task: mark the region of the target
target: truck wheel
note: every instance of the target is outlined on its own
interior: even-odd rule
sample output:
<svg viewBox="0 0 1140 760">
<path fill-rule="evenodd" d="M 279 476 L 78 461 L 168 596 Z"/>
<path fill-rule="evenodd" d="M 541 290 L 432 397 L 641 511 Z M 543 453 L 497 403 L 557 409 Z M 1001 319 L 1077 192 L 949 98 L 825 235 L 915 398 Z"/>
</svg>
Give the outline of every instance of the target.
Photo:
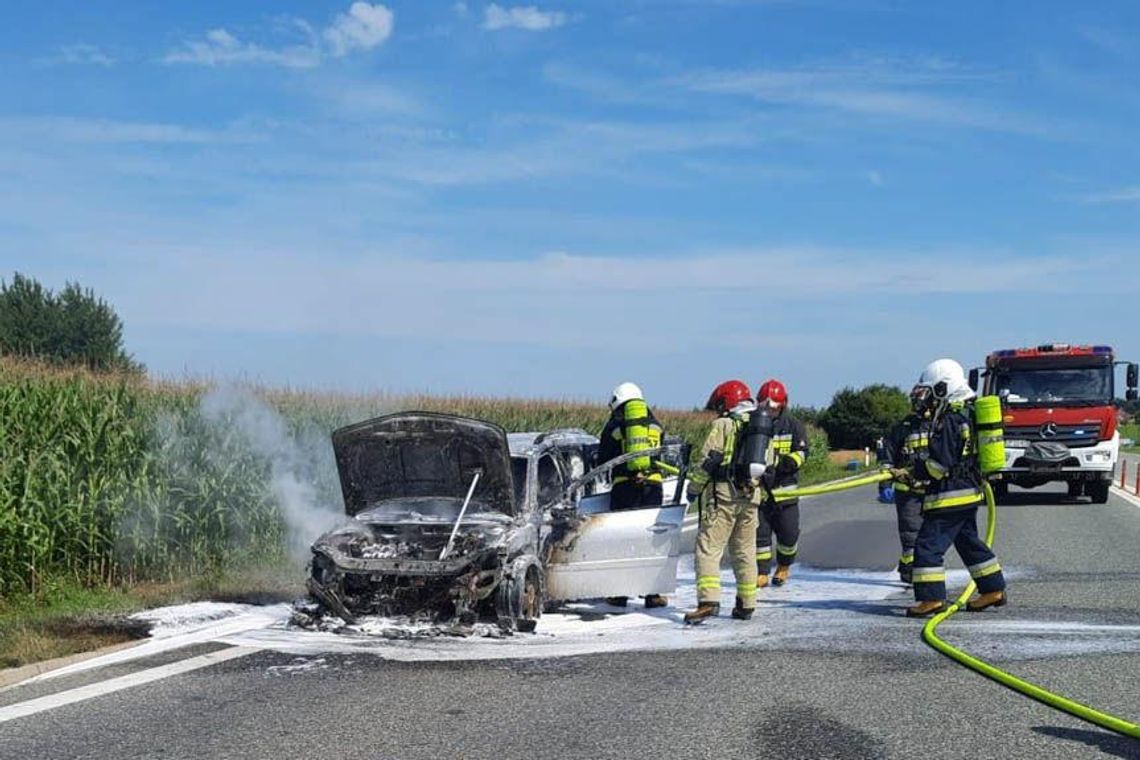
<svg viewBox="0 0 1140 760">
<path fill-rule="evenodd" d="M 1085 489 L 1086 494 L 1091 497 L 1092 503 L 1097 504 L 1105 504 L 1108 500 L 1110 485 L 1110 481 L 1103 480 L 1091 481 L 1086 484 Z"/>
<path fill-rule="evenodd" d="M 1084 484 L 1080 481 L 1072 480 L 1067 482 L 1068 496 L 1074 498 L 1078 497 L 1082 495 Z"/>
<path fill-rule="evenodd" d="M 1008 501 L 1009 487 L 1008 483 L 1003 481 L 992 482 L 991 486 L 996 504 L 1001 504 Z"/>
</svg>

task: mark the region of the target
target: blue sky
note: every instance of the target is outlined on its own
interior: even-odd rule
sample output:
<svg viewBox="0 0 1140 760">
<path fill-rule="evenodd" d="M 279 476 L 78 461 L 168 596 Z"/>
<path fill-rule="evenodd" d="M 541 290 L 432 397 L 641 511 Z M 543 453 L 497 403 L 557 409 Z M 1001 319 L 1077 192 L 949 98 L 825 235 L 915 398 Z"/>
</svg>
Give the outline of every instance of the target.
<svg viewBox="0 0 1140 760">
<path fill-rule="evenodd" d="M 158 374 L 237 378 L 315 388 L 454 392 L 605 400 L 617 381 L 635 379 L 659 405 L 698 405 L 720 379 L 781 377 L 799 403 L 821 405 L 841 386 L 881 381 L 909 386 L 927 360 L 947 355 L 974 366 L 993 348 L 1058 340 L 1115 344 L 1125 358 L 1140 359 L 1135 300 L 1140 287 L 1140 3 L 909 3 L 880 0 L 613 0 L 515 5 L 508 2 L 10 3 L 0 42 L 0 273 L 24 272 L 55 288 L 74 279 L 106 296 L 125 320 L 128 349 Z"/>
</svg>

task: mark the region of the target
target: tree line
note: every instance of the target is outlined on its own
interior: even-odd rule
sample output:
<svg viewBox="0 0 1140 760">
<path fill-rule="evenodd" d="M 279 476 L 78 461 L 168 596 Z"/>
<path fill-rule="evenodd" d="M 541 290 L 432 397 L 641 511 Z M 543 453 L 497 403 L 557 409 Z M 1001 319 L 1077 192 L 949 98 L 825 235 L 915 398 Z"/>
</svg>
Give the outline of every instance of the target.
<svg viewBox="0 0 1140 760">
<path fill-rule="evenodd" d="M 92 290 L 70 282 L 60 291 L 54 292 L 32 278 L 16 273 L 10 282 L 0 281 L 0 354 L 22 357 L 64 366 L 82 366 L 94 371 L 117 371 L 140 372 L 144 369 L 123 347 L 123 322 L 112 307 Z M 903 391 L 893 386 L 875 384 L 859 389 L 845 388 L 837 392 L 827 408 L 796 407 L 793 412 L 806 422 L 817 425 L 826 431 L 831 448 L 847 449 L 871 446 L 908 412 L 908 399 Z"/>
</svg>

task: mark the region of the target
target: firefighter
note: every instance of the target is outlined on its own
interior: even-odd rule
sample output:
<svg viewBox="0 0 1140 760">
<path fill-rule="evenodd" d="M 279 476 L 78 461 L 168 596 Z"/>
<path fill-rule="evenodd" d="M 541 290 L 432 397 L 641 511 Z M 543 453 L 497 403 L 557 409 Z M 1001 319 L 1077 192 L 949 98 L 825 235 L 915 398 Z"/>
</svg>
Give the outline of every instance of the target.
<svg viewBox="0 0 1140 760">
<path fill-rule="evenodd" d="M 915 385 L 910 394 L 911 412 L 887 434 L 882 445 L 880 466 L 893 472 L 896 476 L 893 485 L 893 501 L 896 507 L 898 532 L 902 551 L 898 561 L 897 571 L 902 582 L 911 585 L 915 542 L 922 520 L 922 503 L 925 490 L 925 479 L 917 480 L 912 476 L 912 468 L 917 458 L 926 451 L 929 441 L 930 411 L 925 408 L 923 398 L 925 392 L 921 386 Z"/>
<path fill-rule="evenodd" d="M 959 363 L 950 359 L 940 359 L 926 366 L 920 377 L 917 404 L 930 418 L 929 442 L 926 451 L 919 451 L 911 470 L 914 481 L 928 480 L 922 502 L 922 521 L 916 541 L 912 576 L 916 603 L 905 611 L 908 617 L 925 617 L 946 610 L 945 553 L 952 543 L 977 585 L 980 594 L 966 603 L 970 612 L 1006 604 L 1005 581 L 998 559 L 979 535 L 976 521 L 978 508 L 985 500 L 972 431 L 972 401 L 975 396 Z"/>
<path fill-rule="evenodd" d="M 799 471 L 806 461 L 808 454 L 808 440 L 806 427 L 787 410 L 788 395 L 786 388 L 779 380 L 769 379 L 762 384 L 757 395 L 757 405 L 765 405 L 773 418 L 773 429 L 768 460 L 771 464 L 761 477 L 761 487 L 756 489 L 753 498 L 759 509 L 756 545 L 757 584 L 760 589 L 768 585 L 768 572 L 772 558 L 772 534 L 776 537 L 776 571 L 771 580 L 772 585 L 781 586 L 786 583 L 797 554 L 800 527 L 798 498 L 777 503 L 771 493 L 773 489 L 797 485 Z"/>
<path fill-rule="evenodd" d="M 611 416 L 600 435 L 597 462 L 601 464 L 624 454 L 660 447 L 664 436 L 664 430 L 647 405 L 641 388 L 632 382 L 623 382 L 614 389 L 609 404 Z M 614 468 L 612 472 L 611 509 L 615 511 L 663 505 L 663 475 L 655 466 L 656 458 L 647 456 L 635 458 Z M 668 599 L 658 593 L 645 596 L 645 608 L 665 607 Z M 627 597 L 611 597 L 606 600 L 611 604 L 624 607 L 628 602 Z"/>
<path fill-rule="evenodd" d="M 733 462 L 740 435 L 755 407 L 748 387 L 738 379 L 719 384 L 711 393 L 705 408 L 718 414 L 698 456 L 698 464 L 691 473 L 687 492 L 690 503 L 698 504 L 699 525 L 695 548 L 698 606 L 684 615 L 685 623 L 697 623 L 719 613 L 721 595 L 720 562 L 726 547 L 730 554 L 736 582 L 736 600 L 731 617 L 741 620 L 749 620 L 754 613 L 756 590 L 755 543 L 757 512 L 747 495 L 737 488 Z"/>
</svg>

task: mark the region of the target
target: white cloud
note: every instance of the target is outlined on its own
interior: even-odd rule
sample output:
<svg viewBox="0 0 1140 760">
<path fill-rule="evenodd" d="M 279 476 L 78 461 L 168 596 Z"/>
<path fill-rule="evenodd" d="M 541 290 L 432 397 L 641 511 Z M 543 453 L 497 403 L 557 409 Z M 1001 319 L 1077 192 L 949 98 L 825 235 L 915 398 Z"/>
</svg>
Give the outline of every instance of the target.
<svg viewBox="0 0 1140 760">
<path fill-rule="evenodd" d="M 187 40 L 180 49 L 171 51 L 162 59 L 164 63 L 191 64 L 214 66 L 244 63 L 259 63 L 294 68 L 310 68 L 320 64 L 320 51 L 307 43 L 278 49 L 269 49 L 250 43 L 244 43 L 224 28 L 218 28 L 209 31 L 202 40 Z"/>
<path fill-rule="evenodd" d="M 217 28 L 208 32 L 204 38 L 184 41 L 180 47 L 167 53 L 162 59 L 164 63 L 187 64 L 214 66 L 250 63 L 273 65 L 289 68 L 311 68 L 319 65 L 325 56 L 343 57 L 351 53 L 369 51 L 382 44 L 391 36 L 394 24 L 394 15 L 385 5 L 354 1 L 346 13 L 338 14 L 329 25 L 319 33 L 304 19 L 290 19 L 292 29 L 299 30 L 305 39 L 299 43 L 277 47 L 268 47 L 243 41 L 225 28 Z"/>
<path fill-rule="evenodd" d="M 1085 203 L 1094 204 L 1101 204 L 1140 203 L 1140 185 L 1098 193 L 1088 195 L 1083 199 Z"/>
<path fill-rule="evenodd" d="M 1101 27 L 1085 27 L 1080 30 L 1081 36 L 1087 41 L 1104 52 L 1120 58 L 1132 57 L 1139 48 L 1132 36 L 1120 34 L 1115 31 Z"/>
<path fill-rule="evenodd" d="M 56 56 L 50 59 L 50 63 L 81 65 L 94 65 L 108 67 L 114 65 L 115 59 L 97 47 L 92 45 L 80 43 L 60 47 Z"/>
<path fill-rule="evenodd" d="M 331 25 L 324 30 L 323 37 L 330 44 L 332 55 L 340 57 L 355 51 L 365 51 L 373 49 L 381 44 L 389 38 L 393 30 L 394 18 L 392 11 L 380 4 L 370 4 L 366 2 L 354 2 L 347 13 L 339 14 Z"/>
<path fill-rule="evenodd" d="M 628 176 L 629 162 L 640 157 L 661 154 L 679 154 L 717 148 L 739 148 L 754 145 L 763 140 L 752 121 L 675 121 L 650 124 L 618 121 L 554 120 L 539 125 L 538 135 L 510 143 L 502 142 L 491 147 L 450 142 L 400 146 L 387 154 L 374 153 L 376 170 L 389 176 L 427 185 L 453 186 L 505 182 L 538 177 L 563 176 Z"/>
<path fill-rule="evenodd" d="M 781 272 L 777 300 L 906 294 L 910 295 L 1069 292 L 1074 281 L 1084 282 L 1092 269 L 1109 265 L 1113 258 L 1057 255 L 1028 258 L 1004 250 L 927 252 L 806 247 L 760 248 L 674 255 L 664 253 L 640 257 L 597 257 L 554 252 L 522 260 L 417 257 L 376 250 L 365 257 L 333 258 L 243 247 L 241 257 L 225 251 L 199 251 L 178 247 L 179 256 L 155 256 L 164 246 L 148 247 L 153 266 L 135 273 L 124 304 L 138 321 L 198 328 L 279 331 L 334 330 L 341 333 L 415 336 L 440 328 L 455 337 L 491 335 L 497 331 L 518 341 L 523 331 L 543 341 L 547 331 L 578 334 L 576 342 L 603 344 L 613 339 L 602 329 L 594 338 L 578 332 L 585 302 L 611 302 L 616 293 L 641 294 L 652 300 L 686 292 L 699 301 L 722 302 L 733 294 L 770 289 L 772 272 Z M 930 256 L 957 261 L 970 277 L 930 277 Z M 535 329 L 517 330 L 518 313 L 530 313 Z M 384 317 L 409 310 L 418 314 L 414 323 Z M 668 321 L 687 322 L 687 313 L 676 313 Z M 424 291 L 441 296 L 424 301 Z M 891 265 L 869 266 L 867 262 L 886 262 Z"/>
<path fill-rule="evenodd" d="M 870 57 L 846 62 L 787 69 L 717 70 L 695 72 L 670 81 L 692 91 L 714 94 L 744 96 L 771 104 L 805 106 L 875 117 L 920 121 L 1014 133 L 1044 135 L 1050 131 L 1041 121 L 992 107 L 972 96 L 949 95 L 931 91 L 935 88 L 990 83 L 1001 80 L 998 75 L 968 69 L 940 58 L 924 57 L 913 59 L 880 58 Z"/>
<path fill-rule="evenodd" d="M 177 124 L 120 121 L 100 119 L 86 119 L 67 117 L 15 117 L 0 119 L 0 136 L 7 138 L 30 138 L 40 141 L 56 141 L 66 143 L 124 144 L 129 143 L 152 144 L 198 144 L 224 142 L 246 142 L 254 138 L 250 134 L 230 133 L 188 128 Z"/>
<path fill-rule="evenodd" d="M 880 172 L 875 170 L 871 170 L 866 173 L 866 179 L 872 186 L 881 187 L 884 185 L 884 179 Z"/>
<path fill-rule="evenodd" d="M 564 25 L 570 19 L 566 13 L 558 11 L 543 11 L 534 6 L 525 6 L 505 7 L 493 3 L 485 8 L 483 26 L 487 30 L 498 30 L 512 28 L 530 31 L 544 31 Z"/>
</svg>

